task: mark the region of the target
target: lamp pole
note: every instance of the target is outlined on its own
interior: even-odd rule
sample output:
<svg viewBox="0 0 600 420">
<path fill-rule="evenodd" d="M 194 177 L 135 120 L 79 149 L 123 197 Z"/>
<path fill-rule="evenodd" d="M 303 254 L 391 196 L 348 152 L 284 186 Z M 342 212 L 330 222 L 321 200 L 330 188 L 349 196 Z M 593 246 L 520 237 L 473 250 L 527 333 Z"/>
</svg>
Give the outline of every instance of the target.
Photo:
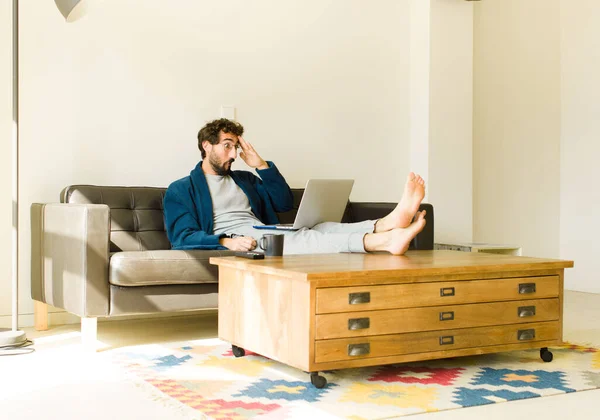
<svg viewBox="0 0 600 420">
<path fill-rule="evenodd" d="M 18 273 L 19 251 L 18 246 L 19 242 L 18 233 L 19 211 L 19 182 L 18 178 L 19 174 L 19 72 L 18 36 L 19 34 L 18 21 L 18 0 L 12 0 L 12 116 L 13 120 L 12 133 L 12 233 L 12 294 L 11 331 L 4 331 L 0 332 L 0 350 L 9 351 L 19 351 L 14 348 L 24 346 L 32 343 L 28 341 L 24 332 L 18 330 Z"/>
<path fill-rule="evenodd" d="M 18 331 L 18 294 L 19 286 L 18 282 L 19 240 L 18 236 L 19 208 L 19 100 L 19 43 L 18 34 L 19 30 L 18 25 L 18 0 L 12 0 L 12 115 L 13 119 L 12 136 L 12 221 L 13 225 L 12 232 L 12 331 Z"/>
</svg>

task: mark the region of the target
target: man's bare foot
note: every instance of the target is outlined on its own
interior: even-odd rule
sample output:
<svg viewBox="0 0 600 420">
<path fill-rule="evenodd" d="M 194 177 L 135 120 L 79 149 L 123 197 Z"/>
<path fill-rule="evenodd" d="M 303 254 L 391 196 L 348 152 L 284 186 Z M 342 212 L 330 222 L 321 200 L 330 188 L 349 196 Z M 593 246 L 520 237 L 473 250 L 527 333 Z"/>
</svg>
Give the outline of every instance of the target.
<svg viewBox="0 0 600 420">
<path fill-rule="evenodd" d="M 386 232 L 369 234 L 365 235 L 364 242 L 366 251 L 386 251 L 394 255 L 402 255 L 407 251 L 412 240 L 418 233 L 422 231 L 426 224 L 425 215 L 425 211 L 417 213 L 415 218 L 415 222 L 404 228 L 397 228 Z"/>
<path fill-rule="evenodd" d="M 425 182 L 420 176 L 411 172 L 408 174 L 402 198 L 394 210 L 382 219 L 378 220 L 375 226 L 375 233 L 390 231 L 396 228 L 405 228 L 410 225 L 425 195 Z"/>
</svg>

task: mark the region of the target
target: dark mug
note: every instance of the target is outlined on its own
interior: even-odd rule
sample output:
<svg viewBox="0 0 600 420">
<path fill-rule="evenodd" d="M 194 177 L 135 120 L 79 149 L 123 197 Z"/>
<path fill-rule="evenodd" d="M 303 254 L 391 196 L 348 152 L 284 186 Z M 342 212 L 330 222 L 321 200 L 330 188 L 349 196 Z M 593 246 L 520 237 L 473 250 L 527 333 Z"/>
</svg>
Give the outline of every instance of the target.
<svg viewBox="0 0 600 420">
<path fill-rule="evenodd" d="M 283 256 L 284 234 L 265 234 L 260 238 L 259 243 L 260 248 L 265 251 L 266 256 Z"/>
</svg>

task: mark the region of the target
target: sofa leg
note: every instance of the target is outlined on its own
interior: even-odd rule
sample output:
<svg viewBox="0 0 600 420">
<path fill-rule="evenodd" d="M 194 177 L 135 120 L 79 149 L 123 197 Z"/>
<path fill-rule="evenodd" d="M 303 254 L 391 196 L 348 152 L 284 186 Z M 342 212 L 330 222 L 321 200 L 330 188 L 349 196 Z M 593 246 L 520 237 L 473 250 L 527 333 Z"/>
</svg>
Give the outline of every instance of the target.
<svg viewBox="0 0 600 420">
<path fill-rule="evenodd" d="M 48 304 L 38 301 L 34 301 L 34 326 L 37 331 L 43 331 L 48 330 Z"/>
<path fill-rule="evenodd" d="M 82 345 L 84 350 L 94 352 L 97 348 L 97 318 L 85 317 L 81 317 L 81 331 Z"/>
</svg>

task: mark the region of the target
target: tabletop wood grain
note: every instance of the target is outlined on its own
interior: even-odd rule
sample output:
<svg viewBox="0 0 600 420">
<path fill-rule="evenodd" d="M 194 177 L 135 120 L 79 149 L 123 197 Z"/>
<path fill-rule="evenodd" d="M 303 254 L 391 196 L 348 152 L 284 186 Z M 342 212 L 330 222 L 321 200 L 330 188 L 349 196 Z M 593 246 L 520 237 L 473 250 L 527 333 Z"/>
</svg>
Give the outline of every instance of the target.
<svg viewBox="0 0 600 420">
<path fill-rule="evenodd" d="M 515 256 L 485 253 L 472 253 L 456 251 L 436 250 L 434 251 L 408 251 L 404 256 L 396 256 L 388 254 L 370 254 L 350 253 L 296 255 L 277 257 L 267 257 L 262 260 L 251 260 L 238 257 L 211 257 L 209 263 L 243 270 L 311 281 L 327 278 L 343 278 L 354 273 L 360 273 L 362 277 L 377 273 L 385 272 L 387 276 L 404 277 L 493 272 L 502 271 L 552 270 L 574 267 L 573 261 Z"/>
</svg>

